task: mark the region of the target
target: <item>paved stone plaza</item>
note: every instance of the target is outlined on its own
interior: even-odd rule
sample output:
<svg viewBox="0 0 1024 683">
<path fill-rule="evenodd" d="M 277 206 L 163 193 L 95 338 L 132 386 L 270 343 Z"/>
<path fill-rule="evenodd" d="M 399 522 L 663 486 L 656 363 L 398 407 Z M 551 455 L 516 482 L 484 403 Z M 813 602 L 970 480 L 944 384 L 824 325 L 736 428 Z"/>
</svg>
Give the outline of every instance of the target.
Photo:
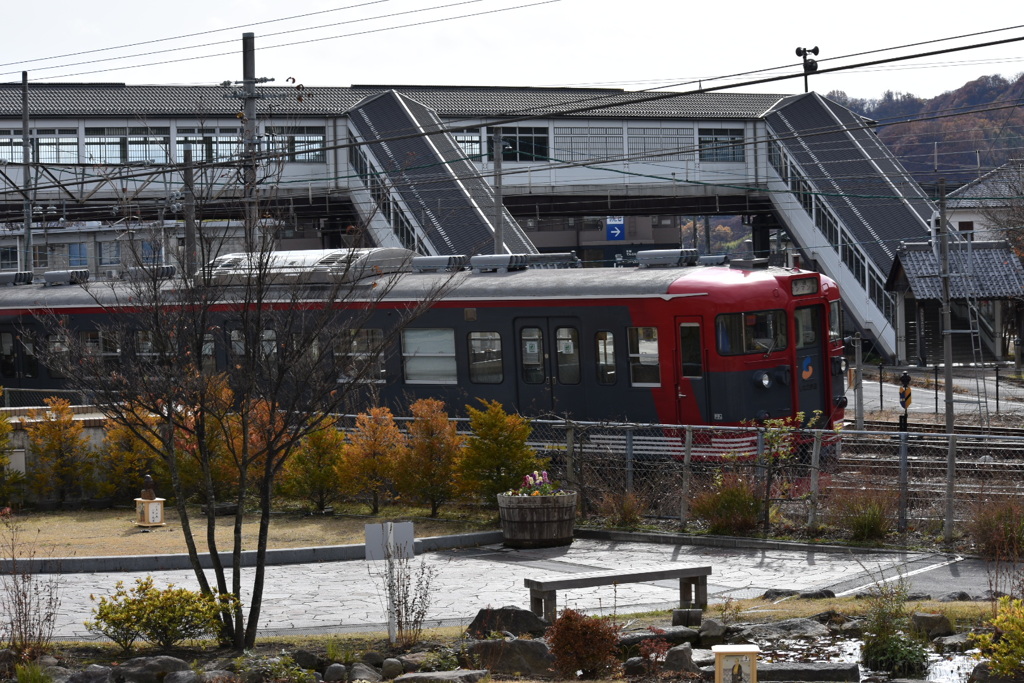
<svg viewBox="0 0 1024 683">
<path fill-rule="evenodd" d="M 930 553 L 899 552 L 839 551 L 797 546 L 785 549 L 731 548 L 578 538 L 568 547 L 513 551 L 498 544 L 433 552 L 416 557 L 414 568 L 422 561 L 436 572 L 428 623 L 467 624 L 480 608 L 512 605 L 529 608 L 529 593 L 523 584 L 524 578 L 550 574 L 665 567 L 670 564 L 713 567 L 708 586 L 709 602 L 758 596 L 771 587 L 804 590 L 830 588 L 838 594 L 858 592 L 882 576 L 906 575 L 917 589 L 980 592 L 989 587 L 979 563 Z M 261 635 L 295 632 L 373 631 L 381 629 L 385 620 L 381 590 L 374 563 L 354 559 L 350 561 L 269 566 L 260 623 Z M 62 607 L 55 634 L 59 638 L 87 637 L 83 622 L 91 616 L 91 596 L 111 595 L 118 579 L 130 586 L 138 576 L 153 575 L 159 588 L 168 583 L 194 589 L 198 587 L 191 571 L 63 573 Z M 591 613 L 627 612 L 678 607 L 679 588 L 677 579 L 650 584 L 632 584 L 559 592 L 559 607 L 570 607 Z M 251 581 L 252 570 L 245 569 L 246 582 Z"/>
</svg>

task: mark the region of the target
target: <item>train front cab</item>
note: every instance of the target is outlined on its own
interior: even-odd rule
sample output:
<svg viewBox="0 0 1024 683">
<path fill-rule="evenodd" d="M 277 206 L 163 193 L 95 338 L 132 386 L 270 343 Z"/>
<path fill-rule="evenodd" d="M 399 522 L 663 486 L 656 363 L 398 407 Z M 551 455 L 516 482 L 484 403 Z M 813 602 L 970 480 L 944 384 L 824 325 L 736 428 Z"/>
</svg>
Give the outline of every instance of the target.
<svg viewBox="0 0 1024 683">
<path fill-rule="evenodd" d="M 691 299 L 688 312 L 695 314 L 675 316 L 677 349 L 675 420 L 678 424 L 739 425 L 803 415 L 803 424 L 816 428 L 830 428 L 843 418 L 843 376 L 838 291 L 831 281 L 810 272 L 778 276 L 778 287 L 769 298 L 750 297 L 742 301 L 726 303 L 719 297 L 709 297 L 715 303 L 698 310 Z"/>
</svg>

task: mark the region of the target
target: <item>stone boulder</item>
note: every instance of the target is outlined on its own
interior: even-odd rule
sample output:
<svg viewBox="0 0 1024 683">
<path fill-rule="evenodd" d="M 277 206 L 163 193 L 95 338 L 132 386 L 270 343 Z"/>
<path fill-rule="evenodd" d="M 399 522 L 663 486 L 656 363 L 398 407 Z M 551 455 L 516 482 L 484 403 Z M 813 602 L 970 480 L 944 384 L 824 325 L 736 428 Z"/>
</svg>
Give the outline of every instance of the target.
<svg viewBox="0 0 1024 683">
<path fill-rule="evenodd" d="M 344 664 L 336 663 L 331 663 L 325 670 L 323 676 L 325 683 L 336 683 L 348 680 L 347 669 Z"/>
<path fill-rule="evenodd" d="M 550 676 L 554 658 L 544 641 L 516 639 L 514 640 L 482 640 L 470 642 L 467 650 L 473 661 L 495 673 L 510 674 L 529 677 Z"/>
<path fill-rule="evenodd" d="M 937 613 L 930 613 L 916 612 L 911 617 L 911 622 L 913 630 L 926 635 L 930 640 L 936 638 L 954 635 L 956 633 L 949 620 L 945 615 Z"/>
<path fill-rule="evenodd" d="M 754 624 L 745 625 L 735 634 L 730 636 L 730 640 L 743 642 L 762 641 L 771 641 L 796 638 L 816 638 L 829 637 L 830 631 L 826 626 L 812 619 L 802 618 L 795 618 L 772 623 Z"/>
<path fill-rule="evenodd" d="M 698 641 L 698 632 L 691 628 L 683 626 L 674 626 L 654 631 L 648 629 L 621 634 L 619 638 L 619 647 L 626 650 L 637 647 L 641 643 L 647 640 L 662 639 L 673 645 L 685 643 L 694 643 Z"/>
<path fill-rule="evenodd" d="M 381 668 L 381 674 L 384 679 L 389 680 L 396 678 L 404 673 L 405 673 L 403 664 L 398 658 L 386 658 L 383 662 Z"/>
<path fill-rule="evenodd" d="M 133 658 L 113 667 L 110 673 L 110 683 L 162 683 L 168 674 L 177 671 L 187 671 L 191 669 L 189 663 L 174 657 L 162 655 L 158 656 Z"/>
<path fill-rule="evenodd" d="M 703 621 L 698 632 L 700 646 L 705 648 L 724 643 L 726 639 L 727 628 L 725 624 L 715 619 L 708 618 Z"/>
<path fill-rule="evenodd" d="M 111 667 L 97 664 L 91 664 L 83 670 L 77 671 L 68 678 L 67 683 L 106 683 L 110 675 Z"/>
<path fill-rule="evenodd" d="M 404 674 L 394 680 L 397 683 L 475 683 L 485 677 L 490 673 L 486 670 L 461 670 L 438 672 L 417 672 Z"/>
<path fill-rule="evenodd" d="M 662 667 L 665 671 L 700 673 L 700 667 L 695 664 L 693 660 L 693 651 L 692 647 L 688 642 L 671 648 L 666 654 Z"/>
<path fill-rule="evenodd" d="M 471 637 L 481 639 L 489 638 L 492 633 L 506 633 L 518 636 L 523 635 L 542 636 L 548 627 L 548 623 L 530 611 L 513 606 L 506 606 L 497 609 L 487 608 L 479 610 L 477 614 L 467 628 L 467 632 Z"/>
<path fill-rule="evenodd" d="M 198 673 L 192 670 L 187 671 L 177 671 L 169 673 L 164 679 L 164 683 L 202 683 Z"/>
<path fill-rule="evenodd" d="M 383 680 L 381 675 L 377 668 L 364 662 L 356 662 L 351 666 L 349 678 L 353 681 L 367 681 L 370 683 L 377 683 Z"/>
</svg>

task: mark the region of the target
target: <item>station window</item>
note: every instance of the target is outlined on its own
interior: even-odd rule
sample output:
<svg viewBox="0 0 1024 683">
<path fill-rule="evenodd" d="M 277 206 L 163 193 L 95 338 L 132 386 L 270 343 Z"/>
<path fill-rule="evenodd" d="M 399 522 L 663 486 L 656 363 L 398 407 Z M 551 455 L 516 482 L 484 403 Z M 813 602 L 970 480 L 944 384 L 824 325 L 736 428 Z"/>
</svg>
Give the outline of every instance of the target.
<svg viewBox="0 0 1024 683">
<path fill-rule="evenodd" d="M 429 328 L 417 329 L 413 328 L 402 330 L 402 352 L 406 384 L 456 384 L 457 378 L 454 330 L 449 328 Z"/>
<path fill-rule="evenodd" d="M 741 162 L 745 161 L 744 133 L 743 129 L 726 129 L 709 128 L 698 130 L 699 158 L 701 162 Z"/>
<path fill-rule="evenodd" d="M 469 377 L 471 382 L 485 384 L 500 384 L 503 380 L 502 356 L 501 335 L 496 332 L 478 331 L 469 333 L 468 337 L 469 353 Z"/>
<path fill-rule="evenodd" d="M 658 330 L 654 327 L 629 327 L 628 331 L 628 350 L 630 370 L 630 378 L 632 386 L 660 386 L 660 370 L 658 344 Z"/>
<path fill-rule="evenodd" d="M 88 245 L 84 243 L 70 243 L 68 246 L 68 265 L 71 267 L 86 267 L 88 264 Z"/>
<path fill-rule="evenodd" d="M 557 376 L 560 384 L 572 385 L 580 383 L 580 361 L 578 332 L 575 328 L 567 327 L 555 329 L 555 338 L 557 369 Z"/>
<path fill-rule="evenodd" d="M 341 381 L 383 382 L 385 378 L 385 369 L 383 353 L 384 334 L 382 329 L 371 328 L 347 331 L 347 339 L 343 337 L 336 345 L 335 350 L 342 372 Z"/>
<path fill-rule="evenodd" d="M 788 338 L 786 327 L 786 313 L 782 310 L 771 310 L 767 311 L 723 314 L 716 317 L 716 336 L 718 352 L 722 355 L 735 355 L 761 353 L 766 354 L 787 348 Z"/>
<path fill-rule="evenodd" d="M 616 380 L 616 371 L 614 345 L 614 334 L 609 331 L 598 331 L 595 336 L 597 372 L 597 378 L 598 384 L 605 385 L 614 385 Z"/>
</svg>

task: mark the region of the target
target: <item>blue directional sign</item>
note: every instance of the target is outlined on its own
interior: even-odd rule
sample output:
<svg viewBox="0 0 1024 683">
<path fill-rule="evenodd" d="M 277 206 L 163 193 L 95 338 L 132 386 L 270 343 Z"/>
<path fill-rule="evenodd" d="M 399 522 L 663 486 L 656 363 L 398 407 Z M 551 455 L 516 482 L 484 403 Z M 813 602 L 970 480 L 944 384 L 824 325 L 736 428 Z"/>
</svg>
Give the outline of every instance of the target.
<svg viewBox="0 0 1024 683">
<path fill-rule="evenodd" d="M 606 219 L 606 240 L 625 240 L 625 223 L 624 216 L 608 216 Z"/>
</svg>

